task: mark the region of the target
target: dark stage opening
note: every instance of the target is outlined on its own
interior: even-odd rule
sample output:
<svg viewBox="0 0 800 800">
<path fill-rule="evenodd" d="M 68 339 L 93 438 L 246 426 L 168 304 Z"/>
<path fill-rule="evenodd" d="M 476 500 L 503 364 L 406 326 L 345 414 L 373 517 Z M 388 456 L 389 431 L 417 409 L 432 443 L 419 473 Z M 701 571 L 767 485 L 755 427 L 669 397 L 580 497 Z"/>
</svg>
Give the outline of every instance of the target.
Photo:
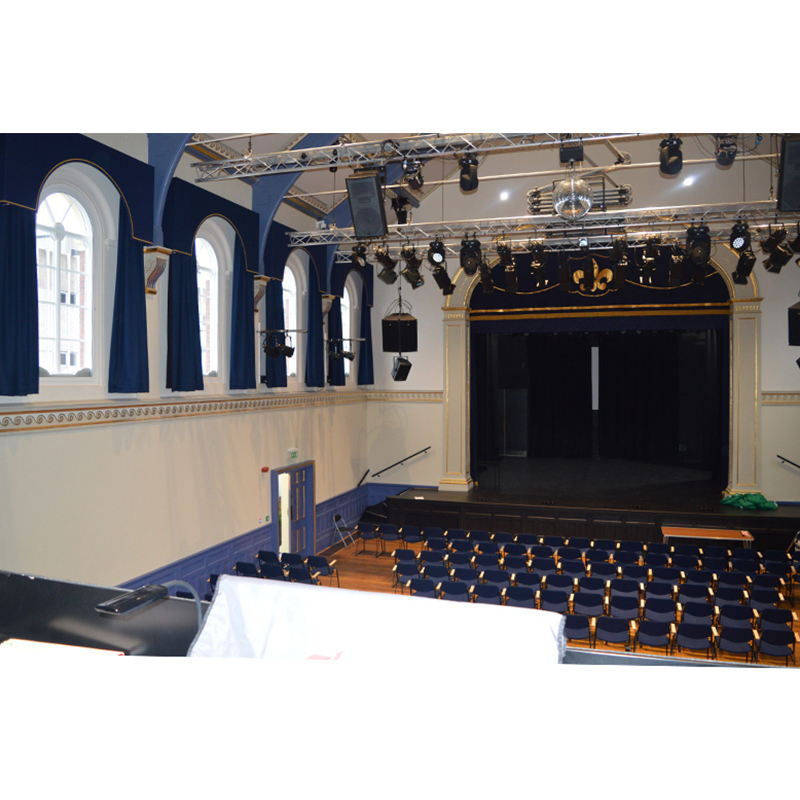
<svg viewBox="0 0 800 800">
<path fill-rule="evenodd" d="M 729 340 L 726 328 L 703 330 L 660 330 L 589 332 L 472 333 L 472 412 L 473 476 L 481 490 L 498 494 L 523 495 L 538 503 L 634 506 L 683 502 L 716 505 L 728 478 L 729 402 Z"/>
</svg>

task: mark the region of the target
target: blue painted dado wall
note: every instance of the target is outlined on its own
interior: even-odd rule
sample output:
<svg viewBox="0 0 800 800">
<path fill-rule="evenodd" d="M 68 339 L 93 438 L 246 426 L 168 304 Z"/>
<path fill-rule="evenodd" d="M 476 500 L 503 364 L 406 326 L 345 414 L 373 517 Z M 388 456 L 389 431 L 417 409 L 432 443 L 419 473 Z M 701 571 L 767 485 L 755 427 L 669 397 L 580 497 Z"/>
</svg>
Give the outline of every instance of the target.
<svg viewBox="0 0 800 800">
<path fill-rule="evenodd" d="M 185 581 L 194 587 L 201 598 L 211 590 L 207 580 L 211 574 L 233 574 L 235 562 L 241 561 L 257 563 L 256 555 L 259 550 L 278 550 L 279 538 L 277 524 L 273 522 L 126 582 L 119 588 L 134 589 L 146 584 L 158 584 L 173 580 Z M 320 554 L 338 541 L 333 522 L 334 514 L 340 514 L 348 525 L 352 526 L 358 521 L 367 507 L 378 504 L 388 497 L 406 490 L 410 486 L 395 484 L 367 484 L 320 503 L 316 507 L 316 551 Z M 173 586 L 170 593 L 177 591 Z"/>
</svg>

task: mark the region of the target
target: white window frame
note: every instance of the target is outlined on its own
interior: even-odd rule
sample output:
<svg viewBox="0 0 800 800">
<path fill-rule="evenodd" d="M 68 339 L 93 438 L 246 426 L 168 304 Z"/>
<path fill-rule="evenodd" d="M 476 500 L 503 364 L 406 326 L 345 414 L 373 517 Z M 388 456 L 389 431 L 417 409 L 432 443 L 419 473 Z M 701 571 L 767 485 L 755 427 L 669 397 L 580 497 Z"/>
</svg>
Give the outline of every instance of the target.
<svg viewBox="0 0 800 800">
<path fill-rule="evenodd" d="M 292 251 L 284 267 L 284 274 L 288 269 L 295 279 L 296 291 L 296 322 L 295 327 L 299 330 L 306 330 L 307 326 L 308 283 L 307 272 L 309 268 L 309 257 L 304 251 Z M 287 387 L 275 387 L 285 391 L 303 391 L 305 387 L 305 374 L 307 343 L 307 333 L 291 333 L 291 342 L 294 347 L 297 366 L 297 377 L 287 377 Z M 268 356 L 261 350 L 264 366 Z M 288 324 L 284 319 L 284 326 Z"/>
<path fill-rule="evenodd" d="M 84 162 L 69 162 L 58 167 L 47 177 L 40 190 L 37 202 L 37 210 L 43 200 L 51 194 L 62 193 L 74 198 L 83 208 L 89 220 L 92 232 L 92 376 L 81 377 L 69 375 L 51 376 L 39 376 L 39 393 L 22 397 L 0 397 L 0 405 L 96 401 L 108 399 L 107 383 L 117 259 L 117 233 L 120 196 L 116 187 L 102 171 Z"/>
<path fill-rule="evenodd" d="M 356 281 L 352 271 L 347 277 L 344 284 L 342 302 L 349 294 L 349 310 L 348 317 L 350 338 L 357 339 L 360 335 L 359 327 L 360 319 L 360 293 L 357 287 L 361 283 Z M 360 341 L 343 342 L 343 347 L 355 353 L 356 357 L 353 361 L 345 360 L 346 378 L 345 386 L 351 388 L 358 385 L 358 368 L 360 353 Z M 343 310 L 342 317 L 343 336 L 348 331 Z"/>
<path fill-rule="evenodd" d="M 228 221 L 215 215 L 205 219 L 196 230 L 193 242 L 199 238 L 207 242 L 213 251 L 217 261 L 217 376 L 203 375 L 204 394 L 223 394 L 228 392 L 230 367 L 229 361 L 232 289 L 233 256 L 236 233 Z"/>
</svg>

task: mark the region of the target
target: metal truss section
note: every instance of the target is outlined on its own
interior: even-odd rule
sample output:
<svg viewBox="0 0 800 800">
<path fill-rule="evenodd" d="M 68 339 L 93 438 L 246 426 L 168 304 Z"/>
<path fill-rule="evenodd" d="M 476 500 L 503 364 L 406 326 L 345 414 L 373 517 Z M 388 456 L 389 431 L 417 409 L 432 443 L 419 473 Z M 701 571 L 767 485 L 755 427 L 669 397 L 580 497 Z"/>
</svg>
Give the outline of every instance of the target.
<svg viewBox="0 0 800 800">
<path fill-rule="evenodd" d="M 499 244 L 507 245 L 514 251 L 527 251 L 533 241 L 542 243 L 547 250 L 570 250 L 578 248 L 584 239 L 592 249 L 610 248 L 616 238 L 625 237 L 629 246 L 644 245 L 651 237 L 659 237 L 663 243 L 684 243 L 686 232 L 693 225 L 707 225 L 712 242 L 728 242 L 732 224 L 741 221 L 747 222 L 754 237 L 766 233 L 771 226 L 798 224 L 798 214 L 778 213 L 775 199 L 750 203 L 731 203 L 712 205 L 633 209 L 620 209 L 588 215 L 575 224 L 552 215 L 423 223 L 389 226 L 387 236 L 375 241 L 385 245 L 393 257 L 405 246 L 427 247 L 436 237 L 442 241 L 448 256 L 458 257 L 462 240 L 467 237 L 478 239 L 489 252 Z M 336 262 L 349 260 L 352 245 L 370 243 L 356 237 L 353 228 L 330 228 L 304 232 L 289 232 L 291 247 L 322 244 L 339 245 Z"/>
<path fill-rule="evenodd" d="M 632 198 L 632 187 L 628 184 L 618 185 L 614 188 L 607 188 L 605 175 L 595 175 L 584 179 L 591 189 L 592 195 L 592 206 L 589 213 L 595 214 L 601 211 L 621 206 L 630 206 Z M 544 188 L 534 188 L 527 193 L 528 211 L 533 215 L 543 213 L 550 214 L 554 213 L 553 199 L 556 181 L 551 186 Z"/>
<path fill-rule="evenodd" d="M 279 173 L 292 173 L 335 167 L 373 167 L 406 160 L 421 160 L 443 156 L 457 156 L 471 153 L 478 154 L 539 148 L 574 142 L 588 143 L 641 138 L 657 134 L 606 134 L 492 133 L 463 133 L 444 135 L 435 134 L 368 142 L 346 141 L 330 146 L 295 150 L 208 162 L 196 162 L 191 165 L 197 172 L 197 182 L 250 178 Z"/>
</svg>

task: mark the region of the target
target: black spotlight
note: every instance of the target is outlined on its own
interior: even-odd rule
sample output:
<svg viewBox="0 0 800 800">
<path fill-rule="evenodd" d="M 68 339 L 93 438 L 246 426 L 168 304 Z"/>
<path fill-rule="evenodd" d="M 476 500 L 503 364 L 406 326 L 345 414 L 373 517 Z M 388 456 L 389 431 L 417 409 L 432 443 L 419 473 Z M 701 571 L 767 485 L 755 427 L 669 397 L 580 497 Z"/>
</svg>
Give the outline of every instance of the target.
<svg viewBox="0 0 800 800">
<path fill-rule="evenodd" d="M 402 225 L 407 224 L 408 216 L 408 211 L 407 206 L 411 204 L 407 197 L 396 196 L 391 199 L 391 206 L 397 218 L 397 224 Z"/>
<path fill-rule="evenodd" d="M 404 247 L 401 251 L 401 258 L 406 262 L 407 266 L 401 273 L 402 275 L 411 285 L 413 289 L 417 289 L 424 284 L 424 279 L 419 270 L 422 262 L 416 254 L 415 248 Z"/>
<path fill-rule="evenodd" d="M 612 244 L 612 260 L 618 264 L 627 253 L 627 241 L 625 237 L 617 237 Z"/>
<path fill-rule="evenodd" d="M 427 255 L 427 258 L 430 264 L 434 267 L 438 267 L 444 265 L 445 261 L 445 249 L 443 243 L 437 238 L 429 247 Z"/>
<path fill-rule="evenodd" d="M 797 236 L 793 242 L 791 243 L 791 247 L 794 253 L 800 253 L 800 221 L 797 224 Z"/>
<path fill-rule="evenodd" d="M 755 254 L 750 250 L 743 250 L 740 254 L 736 269 L 733 274 L 733 279 L 736 284 L 745 285 L 751 273 L 756 260 Z"/>
<path fill-rule="evenodd" d="M 478 161 L 474 156 L 468 155 L 460 158 L 458 163 L 461 169 L 459 182 L 461 191 L 467 193 L 475 191 L 478 186 Z"/>
<path fill-rule="evenodd" d="M 451 295 L 455 289 L 455 284 L 452 283 L 444 266 L 439 266 L 433 268 L 433 276 L 438 286 L 442 291 L 444 295 Z"/>
<path fill-rule="evenodd" d="M 486 293 L 492 293 L 494 290 L 494 283 L 492 278 L 491 271 L 487 263 L 483 261 L 480 266 L 481 283 L 483 291 Z"/>
<path fill-rule="evenodd" d="M 773 231 L 770 225 L 768 237 L 760 241 L 761 250 L 770 255 L 787 236 L 787 231 L 783 226 Z"/>
<path fill-rule="evenodd" d="M 727 134 L 714 134 L 715 138 L 717 142 L 716 159 L 718 165 L 722 167 L 728 167 L 733 164 L 737 153 L 737 145 L 734 137 Z"/>
<path fill-rule="evenodd" d="M 682 280 L 683 264 L 686 256 L 681 252 L 676 252 L 670 255 L 668 278 L 668 285 L 673 288 L 679 286 Z"/>
<path fill-rule="evenodd" d="M 694 284 L 703 284 L 710 257 L 711 247 L 711 242 L 708 227 L 704 225 L 696 226 L 693 225 L 687 232 L 687 259 L 694 268 L 693 278 L 692 279 Z"/>
<path fill-rule="evenodd" d="M 764 263 L 764 267 L 767 271 L 775 274 L 779 273 L 784 265 L 791 259 L 793 252 L 789 244 L 784 242 L 776 246 Z"/>
<path fill-rule="evenodd" d="M 666 175 L 677 175 L 682 170 L 682 153 L 680 148 L 682 144 L 682 140 L 670 134 L 668 138 L 661 141 L 660 146 L 660 171 Z"/>
<path fill-rule="evenodd" d="M 530 245 L 531 258 L 531 267 L 535 270 L 541 269 L 545 266 L 546 258 L 546 253 L 544 245 L 542 242 L 535 242 Z"/>
<path fill-rule="evenodd" d="M 424 178 L 421 169 L 421 163 L 415 159 L 409 160 L 405 159 L 402 164 L 403 171 L 405 180 L 410 189 L 417 191 L 421 190 L 424 183 Z"/>
<path fill-rule="evenodd" d="M 362 244 L 358 244 L 353 249 L 351 256 L 351 260 L 356 267 L 362 268 L 367 265 L 366 254 L 366 247 Z"/>
<path fill-rule="evenodd" d="M 269 340 L 264 341 L 263 349 L 268 356 L 275 358 L 282 356 L 291 357 L 295 351 L 294 347 L 275 341 L 274 342 L 275 336 L 274 333 Z"/>
<path fill-rule="evenodd" d="M 391 285 L 397 280 L 398 274 L 395 270 L 397 262 L 392 260 L 385 245 L 381 246 L 376 246 L 374 251 L 376 260 L 384 267 L 378 275 L 378 278 L 385 283 Z"/>
<path fill-rule="evenodd" d="M 750 249 L 751 237 L 748 226 L 745 222 L 738 222 L 732 228 L 730 236 L 730 246 L 737 252 L 745 251 Z"/>
<path fill-rule="evenodd" d="M 473 238 L 466 238 L 461 241 L 460 262 L 461 267 L 467 275 L 473 276 L 477 271 L 482 261 L 481 244 L 473 234 Z"/>
<path fill-rule="evenodd" d="M 497 247 L 500 266 L 504 269 L 506 282 L 505 290 L 510 293 L 516 293 L 517 289 L 517 278 L 516 265 L 514 261 L 511 249 L 508 245 L 501 245 Z"/>
</svg>

